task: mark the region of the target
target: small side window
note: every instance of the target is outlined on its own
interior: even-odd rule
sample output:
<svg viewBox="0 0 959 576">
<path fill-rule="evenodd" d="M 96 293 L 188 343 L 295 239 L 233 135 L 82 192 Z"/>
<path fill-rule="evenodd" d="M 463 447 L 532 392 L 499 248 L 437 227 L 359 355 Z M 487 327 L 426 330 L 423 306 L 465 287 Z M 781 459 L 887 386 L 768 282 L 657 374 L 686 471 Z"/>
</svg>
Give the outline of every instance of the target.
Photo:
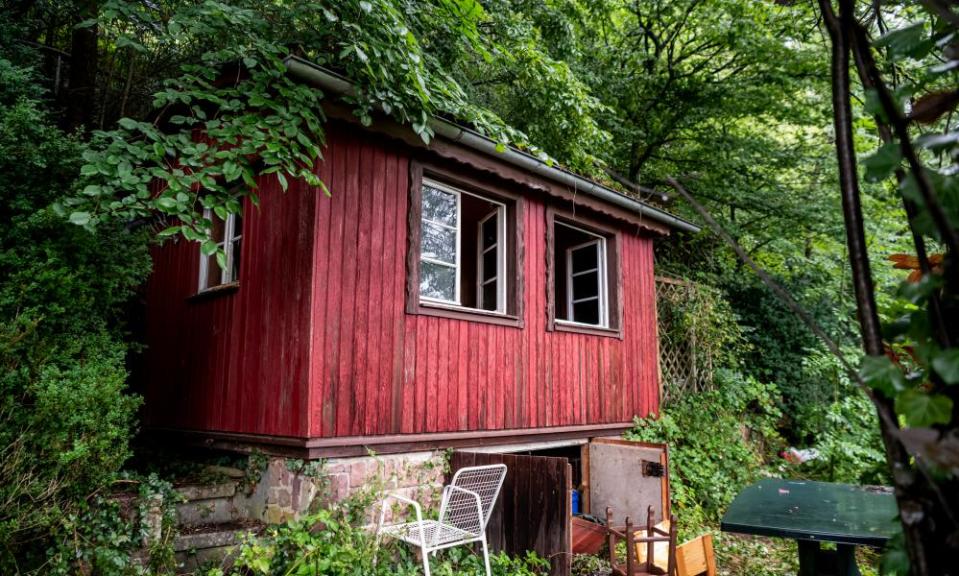
<svg viewBox="0 0 959 576">
<path fill-rule="evenodd" d="M 220 218 L 207 208 L 203 215 L 212 221 L 211 237 L 223 251 L 226 257 L 226 266 L 221 268 L 214 254 L 207 256 L 201 253 L 200 258 L 199 283 L 198 288 L 200 292 L 223 285 L 238 281 L 241 251 L 242 235 L 242 216 L 238 214 L 229 214 L 225 220 Z"/>
</svg>

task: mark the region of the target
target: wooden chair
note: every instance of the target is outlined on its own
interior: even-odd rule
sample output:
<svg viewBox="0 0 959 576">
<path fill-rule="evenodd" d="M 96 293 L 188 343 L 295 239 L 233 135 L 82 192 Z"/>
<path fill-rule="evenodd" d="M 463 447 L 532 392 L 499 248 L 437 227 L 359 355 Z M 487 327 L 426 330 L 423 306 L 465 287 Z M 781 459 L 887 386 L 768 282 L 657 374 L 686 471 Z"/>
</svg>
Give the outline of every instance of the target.
<svg viewBox="0 0 959 576">
<path fill-rule="evenodd" d="M 613 515 L 611 507 L 606 509 L 607 533 L 611 570 L 612 576 L 649 576 L 658 575 L 677 576 L 676 543 L 677 522 L 675 516 L 671 516 L 668 531 L 661 530 L 654 525 L 654 514 L 651 506 L 647 509 L 646 536 L 636 536 L 634 527 L 629 517 L 625 518 L 625 526 L 620 528 L 613 528 Z M 655 543 L 668 543 L 668 550 L 667 569 L 664 571 L 655 564 Z M 617 558 L 616 547 L 619 541 L 624 541 L 626 545 L 626 553 L 625 564 L 621 564 Z M 646 545 L 646 560 L 640 563 L 636 556 L 637 545 Z"/>
<path fill-rule="evenodd" d="M 706 534 L 686 542 L 676 548 L 678 576 L 716 576 L 717 573 L 711 534 Z"/>
</svg>

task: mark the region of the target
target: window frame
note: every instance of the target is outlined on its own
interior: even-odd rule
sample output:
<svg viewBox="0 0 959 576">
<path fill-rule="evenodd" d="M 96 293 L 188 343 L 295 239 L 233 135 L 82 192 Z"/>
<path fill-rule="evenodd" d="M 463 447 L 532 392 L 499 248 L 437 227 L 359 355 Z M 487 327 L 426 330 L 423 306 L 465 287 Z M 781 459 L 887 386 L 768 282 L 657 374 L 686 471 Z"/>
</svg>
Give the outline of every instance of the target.
<svg viewBox="0 0 959 576">
<path fill-rule="evenodd" d="M 524 304 L 522 297 L 524 288 L 523 267 L 523 215 L 524 205 L 522 197 L 505 188 L 495 177 L 470 173 L 466 170 L 452 171 L 442 166 L 421 160 L 412 160 L 410 164 L 409 197 L 407 229 L 407 259 L 406 314 L 436 316 L 522 328 Z M 499 209 L 483 217 L 483 221 L 496 212 L 500 213 L 497 234 L 504 247 L 497 264 L 503 280 L 498 286 L 498 311 L 466 307 L 457 303 L 419 296 L 419 285 L 421 254 L 420 250 L 422 219 L 422 187 L 424 183 L 442 190 L 471 195 L 497 205 Z M 460 215 L 461 199 L 458 199 L 457 238 L 457 301 L 460 297 L 462 266 L 461 233 L 472 233 L 463 229 Z M 482 242 L 477 238 L 476 290 L 480 291 L 480 275 Z M 475 234 L 481 235 L 482 227 L 478 226 Z M 482 297 L 477 293 L 477 307 Z"/>
<path fill-rule="evenodd" d="M 556 321 L 568 324 L 598 328 L 609 328 L 608 291 L 606 239 L 604 237 L 574 226 L 569 225 L 562 222 L 558 224 L 578 231 L 593 237 L 592 240 L 565 249 L 566 269 L 566 302 L 567 318 L 574 318 L 575 304 L 593 300 L 598 300 L 598 313 L 600 321 L 597 325 L 573 320 L 556 319 Z M 597 295 L 576 300 L 573 293 L 574 277 L 593 272 L 597 272 Z M 573 272 L 573 252 L 589 246 L 596 246 L 597 258 L 597 267 L 585 271 Z"/>
<path fill-rule="evenodd" d="M 587 216 L 549 206 L 546 211 L 546 265 L 547 331 L 571 332 L 610 337 L 622 339 L 622 283 L 619 253 L 620 235 L 619 231 Z M 571 267 L 567 261 L 566 272 L 561 281 L 565 282 L 567 291 L 566 302 L 556 302 L 556 235 L 555 228 L 557 224 L 595 237 L 595 239 L 566 249 L 571 250 L 599 241 L 601 260 L 599 264 L 601 324 L 590 324 L 556 317 L 557 306 L 564 306 L 568 317 L 572 317 L 569 305 L 572 300 Z M 569 258 L 568 252 L 564 252 L 563 257 Z"/>
<path fill-rule="evenodd" d="M 425 297 L 420 294 L 420 299 L 433 304 L 448 306 L 463 307 L 460 303 L 460 297 L 462 273 L 462 252 L 460 248 L 462 237 L 462 199 L 461 192 L 440 182 L 428 178 L 424 178 L 421 185 L 427 185 L 442 192 L 452 195 L 456 198 L 456 223 L 455 228 L 441 222 L 425 220 L 431 224 L 445 228 L 455 230 L 455 258 L 452 264 L 438 259 L 426 258 L 420 253 L 418 257 L 421 262 L 425 261 L 440 266 L 453 267 L 455 276 L 454 283 L 454 300 L 446 300 L 439 298 Z M 420 228 L 421 232 L 424 220 L 422 216 L 422 190 L 421 188 Z"/>
<path fill-rule="evenodd" d="M 239 285 L 239 269 L 234 278 L 233 267 L 235 242 L 243 240 L 242 219 L 240 230 L 236 231 L 236 213 L 229 213 L 223 227 L 223 238 L 215 243 L 219 246 L 223 246 L 226 257 L 226 266 L 220 269 L 220 282 L 211 286 L 207 286 L 210 273 L 210 258 L 203 254 L 201 248 L 197 248 L 200 259 L 197 287 L 197 295 L 205 294 L 233 288 Z M 211 219 L 214 215 L 210 208 L 205 208 L 203 212 L 204 218 Z M 242 241 L 239 248 L 242 255 Z"/>
<path fill-rule="evenodd" d="M 507 272 L 508 248 L 508 240 L 506 236 L 506 228 L 507 208 L 504 203 L 496 201 L 490 201 L 498 206 L 497 208 L 479 221 L 477 231 L 477 306 L 479 310 L 503 314 L 507 313 L 507 299 L 509 280 Z M 485 254 L 494 247 L 502 247 L 496 262 L 496 273 L 491 279 L 484 279 L 485 269 Z M 497 299 L 495 311 L 484 308 L 484 286 L 492 280 L 503 280 L 497 283 L 496 297 Z M 496 217 L 496 242 L 491 246 L 483 247 L 483 228 L 486 222 L 495 215 Z"/>
</svg>

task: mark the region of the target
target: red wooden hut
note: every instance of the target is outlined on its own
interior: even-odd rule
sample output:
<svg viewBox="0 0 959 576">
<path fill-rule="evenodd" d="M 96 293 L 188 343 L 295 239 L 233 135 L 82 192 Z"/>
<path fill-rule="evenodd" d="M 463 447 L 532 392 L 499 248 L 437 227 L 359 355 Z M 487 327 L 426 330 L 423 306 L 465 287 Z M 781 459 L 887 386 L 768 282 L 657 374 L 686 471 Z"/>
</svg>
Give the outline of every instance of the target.
<svg viewBox="0 0 959 576">
<path fill-rule="evenodd" d="M 495 143 L 469 130 L 441 120 L 432 121 L 437 136 L 428 147 L 408 129 L 384 119 L 363 128 L 345 111 L 330 103 L 325 159 L 317 168 L 331 195 L 297 182 L 284 194 L 272 177 L 260 180 L 260 206 L 216 223 L 214 235 L 223 244 L 230 264 L 222 270 L 189 242 L 169 242 L 157 249 L 147 297 L 146 424 L 152 429 L 177 431 L 213 445 L 309 458 L 412 451 L 418 449 L 525 443 L 615 434 L 629 427 L 633 417 L 657 411 L 659 396 L 653 241 L 674 229 L 696 231 L 692 225 L 661 210 L 516 150 L 496 151 Z M 347 82 L 303 60 L 290 59 L 291 74 L 334 95 L 351 91 Z"/>
</svg>

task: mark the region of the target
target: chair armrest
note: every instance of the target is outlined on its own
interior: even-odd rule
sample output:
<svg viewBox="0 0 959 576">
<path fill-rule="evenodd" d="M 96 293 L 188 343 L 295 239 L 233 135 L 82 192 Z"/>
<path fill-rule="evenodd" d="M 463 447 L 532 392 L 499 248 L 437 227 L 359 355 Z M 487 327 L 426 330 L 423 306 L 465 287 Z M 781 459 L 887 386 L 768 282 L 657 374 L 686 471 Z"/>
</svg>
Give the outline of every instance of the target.
<svg viewBox="0 0 959 576">
<path fill-rule="evenodd" d="M 422 523 L 423 518 L 422 513 L 422 508 L 418 502 L 395 493 L 389 493 L 382 498 L 381 502 L 381 506 L 385 508 L 387 501 L 391 499 L 399 501 L 405 504 L 410 505 L 414 508 L 415 514 L 418 522 Z"/>
<path fill-rule="evenodd" d="M 381 515 L 378 530 L 382 528 L 383 518 L 385 515 L 387 501 L 391 499 L 396 500 L 405 504 L 410 505 L 414 508 L 416 519 L 416 527 L 419 532 L 420 537 L 420 541 L 425 547 L 426 543 L 423 522 L 422 508 L 418 502 L 395 493 L 389 493 L 381 499 Z"/>
</svg>

